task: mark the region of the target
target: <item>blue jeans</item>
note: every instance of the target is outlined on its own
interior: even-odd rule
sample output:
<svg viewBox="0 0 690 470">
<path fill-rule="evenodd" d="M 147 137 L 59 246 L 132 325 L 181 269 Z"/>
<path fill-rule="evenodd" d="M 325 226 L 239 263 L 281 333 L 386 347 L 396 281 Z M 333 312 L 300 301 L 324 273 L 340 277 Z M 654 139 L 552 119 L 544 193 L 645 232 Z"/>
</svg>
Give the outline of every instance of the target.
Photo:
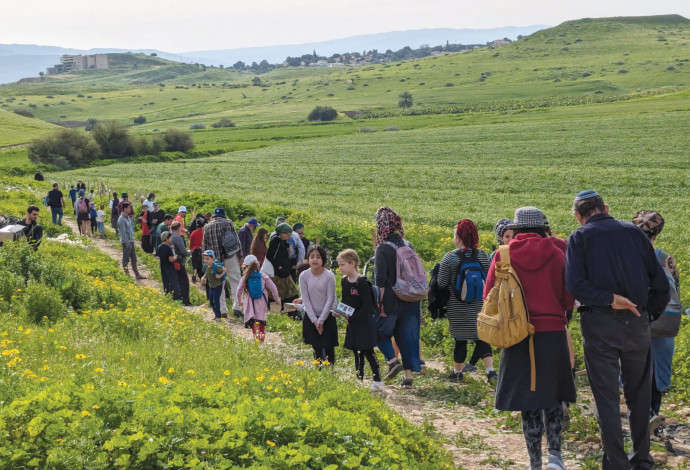
<svg viewBox="0 0 690 470">
<path fill-rule="evenodd" d="M 420 311 L 421 302 L 404 302 L 392 313 L 397 316 L 393 332 L 393 336 L 400 351 L 404 370 L 419 372 L 421 368 L 419 344 L 420 336 Z M 377 346 L 384 355 L 387 361 L 395 358 L 394 350 L 390 336 L 384 334 L 381 341 Z"/>
<path fill-rule="evenodd" d="M 223 290 L 223 285 L 221 285 L 216 287 L 208 288 L 209 300 L 211 305 L 213 309 L 215 318 L 221 318 L 220 300 L 221 294 Z"/>
<path fill-rule="evenodd" d="M 651 352 L 653 363 L 654 377 L 657 389 L 662 392 L 669 390 L 671 386 L 672 362 L 674 351 L 674 337 L 667 338 L 651 338 Z"/>
<path fill-rule="evenodd" d="M 53 224 L 56 224 L 61 225 L 61 223 L 63 215 L 63 210 L 60 206 L 60 208 L 55 208 L 51 207 L 52 221 Z"/>
</svg>

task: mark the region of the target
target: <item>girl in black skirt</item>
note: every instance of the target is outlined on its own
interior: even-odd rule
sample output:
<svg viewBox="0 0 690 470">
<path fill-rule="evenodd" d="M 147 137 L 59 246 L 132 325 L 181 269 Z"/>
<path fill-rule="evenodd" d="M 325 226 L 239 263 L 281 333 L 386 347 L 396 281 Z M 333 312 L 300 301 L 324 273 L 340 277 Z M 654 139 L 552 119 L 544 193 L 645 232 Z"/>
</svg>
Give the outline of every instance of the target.
<svg viewBox="0 0 690 470">
<path fill-rule="evenodd" d="M 375 310 L 371 285 L 367 279 L 358 273 L 359 257 L 353 249 L 346 249 L 340 253 L 336 259 L 341 273 L 343 277 L 341 281 L 343 303 L 355 309 L 354 313 L 348 319 L 344 348 L 354 351 L 357 376 L 362 381 L 364 376 L 364 360 L 368 361 L 373 373 L 372 391 L 383 391 L 384 387 L 381 381 L 378 361 L 373 348 L 377 345 L 377 326 L 374 315 Z"/>
</svg>

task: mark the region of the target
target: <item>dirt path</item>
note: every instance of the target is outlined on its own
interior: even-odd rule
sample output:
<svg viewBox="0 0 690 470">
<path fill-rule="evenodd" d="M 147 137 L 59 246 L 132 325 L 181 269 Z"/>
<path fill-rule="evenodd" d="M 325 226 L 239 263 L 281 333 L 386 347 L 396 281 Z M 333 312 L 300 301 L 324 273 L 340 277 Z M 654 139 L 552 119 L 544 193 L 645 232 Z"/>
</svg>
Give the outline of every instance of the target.
<svg viewBox="0 0 690 470">
<path fill-rule="evenodd" d="M 501 469 L 510 470 L 527 468 L 529 463 L 522 434 L 502 425 L 503 418 L 491 416 L 493 408 L 490 402 L 482 402 L 478 407 L 460 406 L 447 400 L 439 401 L 420 396 L 396 385 L 387 385 L 382 397 L 391 408 L 419 427 L 431 425 L 443 443 L 443 447 L 451 453 L 457 466 L 466 469 Z M 588 436 L 588 442 L 564 445 L 563 456 L 566 467 L 570 470 L 581 470 L 586 453 L 598 448 L 598 437 Z M 308 358 L 312 350 L 302 345 L 286 344 L 281 333 L 266 332 L 266 342 L 280 355 L 298 360 Z M 118 244 L 112 240 L 95 238 L 91 239 L 97 248 L 104 252 L 121 265 L 122 253 Z M 427 368 L 422 375 L 431 376 L 429 380 L 443 380 L 440 375 L 447 372 L 445 364 L 427 359 Z M 136 284 L 162 290 L 161 282 L 150 278 L 152 268 L 139 263 L 139 272 L 148 279 L 133 280 Z M 246 329 L 240 321 L 231 318 L 225 325 L 237 335 L 249 341 L 253 340 L 251 330 Z M 352 374 L 350 360 L 343 360 L 336 366 L 336 372 L 344 380 L 352 380 Z M 184 307 L 190 312 L 201 315 L 207 321 L 213 321 L 213 311 L 207 306 Z M 674 468 L 684 462 L 683 457 L 672 457 L 664 453 L 658 453 L 654 456 L 658 461 L 668 457 L 668 468 Z M 578 390 L 578 401 L 592 401 L 588 390 Z M 78 234 L 76 222 L 69 216 L 62 221 Z M 513 417 L 519 422 L 519 414 L 514 412 Z M 484 380 L 481 376 L 475 375 L 476 380 Z M 564 434 L 564 444 L 569 437 Z M 192 288 L 201 286 L 190 284 Z"/>
</svg>

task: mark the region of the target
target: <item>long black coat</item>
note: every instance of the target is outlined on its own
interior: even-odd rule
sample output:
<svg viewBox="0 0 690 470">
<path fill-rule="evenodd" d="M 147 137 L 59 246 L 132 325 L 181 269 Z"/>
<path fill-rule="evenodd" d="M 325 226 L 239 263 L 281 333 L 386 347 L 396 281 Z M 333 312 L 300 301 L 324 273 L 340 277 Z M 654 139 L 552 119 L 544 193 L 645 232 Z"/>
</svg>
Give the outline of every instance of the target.
<svg viewBox="0 0 690 470">
<path fill-rule="evenodd" d="M 378 342 L 377 339 L 377 326 L 374 314 L 374 303 L 369 282 L 366 278 L 360 277 L 355 283 L 351 283 L 345 278 L 341 279 L 342 295 L 342 302 L 356 310 L 351 317 L 349 317 L 346 332 L 344 347 L 351 350 L 365 350 L 374 348 Z"/>
</svg>

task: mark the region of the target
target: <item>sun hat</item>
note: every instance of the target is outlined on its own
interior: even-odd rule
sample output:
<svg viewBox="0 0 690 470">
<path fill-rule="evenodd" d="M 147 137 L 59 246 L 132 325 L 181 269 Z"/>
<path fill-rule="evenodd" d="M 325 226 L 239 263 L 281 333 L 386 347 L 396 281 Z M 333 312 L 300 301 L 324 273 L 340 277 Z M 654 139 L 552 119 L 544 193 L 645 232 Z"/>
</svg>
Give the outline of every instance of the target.
<svg viewBox="0 0 690 470">
<path fill-rule="evenodd" d="M 582 190 L 576 195 L 575 200 L 576 201 L 584 200 L 601 196 L 594 190 Z"/>
<path fill-rule="evenodd" d="M 251 225 L 259 226 L 261 225 L 257 220 L 257 219 L 253 217 L 249 219 L 247 223 Z"/>
<path fill-rule="evenodd" d="M 292 227 L 288 224 L 284 222 L 276 226 L 276 232 L 277 234 L 292 233 Z"/>
<path fill-rule="evenodd" d="M 253 262 L 256 261 L 258 262 L 258 258 L 254 255 L 249 255 L 245 257 L 243 263 L 245 266 L 248 265 Z"/>
<path fill-rule="evenodd" d="M 641 210 L 636 213 L 632 221 L 635 225 L 644 231 L 648 236 L 652 237 L 661 233 L 665 223 L 664 218 L 658 212 L 649 210 Z"/>
<path fill-rule="evenodd" d="M 187 211 L 186 206 L 180 206 L 178 210 L 178 212 L 182 212 L 186 213 Z"/>
<path fill-rule="evenodd" d="M 223 208 L 215 208 L 213 215 L 214 218 L 224 218 L 226 217 L 225 212 Z"/>
<path fill-rule="evenodd" d="M 215 254 L 214 251 L 209 249 L 210 250 L 206 250 L 201 254 L 205 256 L 211 256 L 209 257 L 215 258 Z"/>
<path fill-rule="evenodd" d="M 506 227 L 509 229 L 536 228 L 546 227 L 545 221 L 546 219 L 542 211 L 532 206 L 527 206 L 516 209 L 514 215 L 514 220 Z"/>
</svg>

